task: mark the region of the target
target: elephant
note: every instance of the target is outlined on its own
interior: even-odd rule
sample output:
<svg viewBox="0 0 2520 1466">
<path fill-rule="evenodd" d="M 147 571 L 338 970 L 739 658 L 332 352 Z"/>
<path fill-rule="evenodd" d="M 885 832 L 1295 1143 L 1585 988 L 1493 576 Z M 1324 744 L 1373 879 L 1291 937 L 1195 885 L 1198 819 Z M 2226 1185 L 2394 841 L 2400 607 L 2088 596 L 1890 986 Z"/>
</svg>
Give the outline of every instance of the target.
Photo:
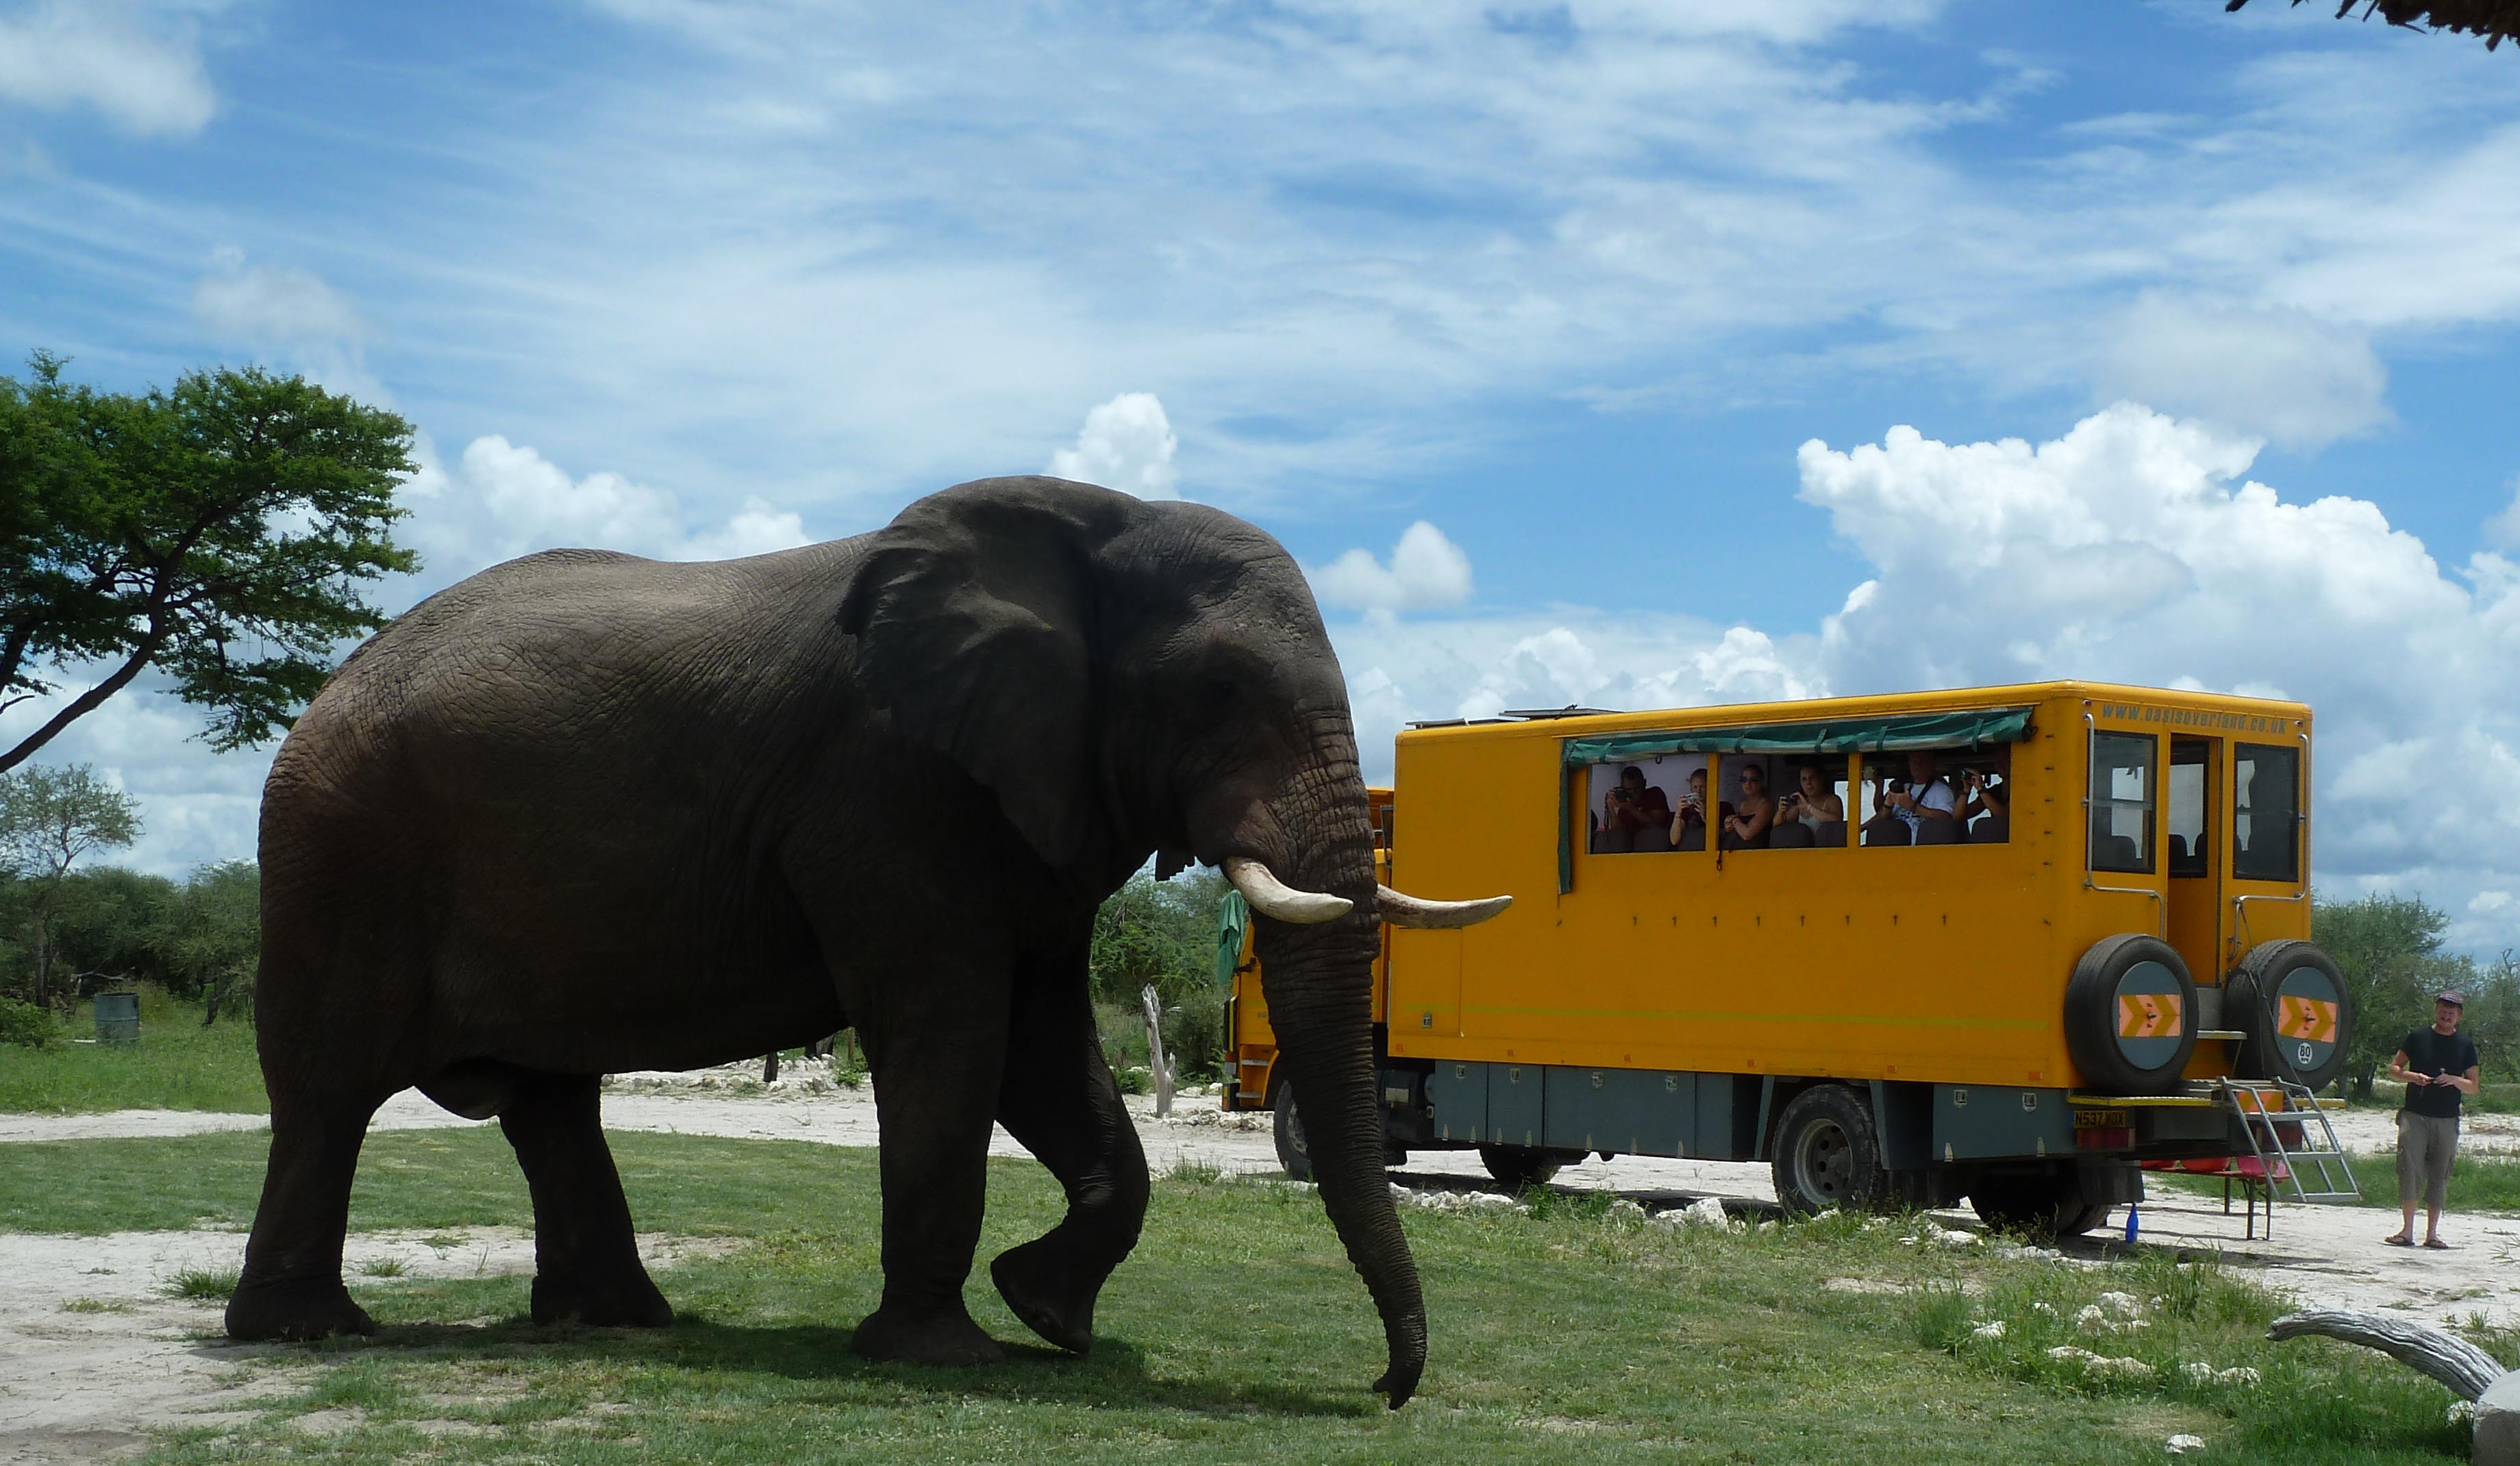
<svg viewBox="0 0 2520 1466">
<path fill-rule="evenodd" d="M 725 1063 L 855 1027 L 870 1061 L 879 1122 L 881 1301 L 851 1337 L 865 1356 L 954 1366 L 1002 1356 L 962 1299 L 979 1237 L 991 1122 L 1003 1123 L 1059 1181 L 1067 1208 L 1055 1228 L 995 1258 L 990 1276 L 1018 1320 L 1060 1349 L 1086 1351 L 1101 1288 L 1137 1240 L 1150 1196 L 1147 1163 L 1100 1046 L 1086 977 L 1097 905 L 1151 857 L 1166 875 L 1193 859 L 1221 867 L 1251 903 L 1282 1059 L 1302 1095 L 1321 1199 L 1384 1325 L 1389 1366 L 1373 1386 L 1396 1409 L 1418 1386 L 1427 1343 L 1421 1286 L 1385 1184 L 1370 1000 L 1379 923 L 1464 925 L 1504 903 L 1424 901 L 1378 888 L 1345 684 L 1302 572 L 1270 535 L 1222 512 L 1037 476 L 969 481 L 918 500 L 877 532 L 742 560 L 667 564 L 610 552 L 556 549 L 500 565 L 428 598 L 353 652 L 310 703 L 276 754 L 261 803 L 262 937 L 255 1018 L 273 1122 L 267 1175 L 225 1326 L 242 1341 L 372 1331 L 339 1276 L 348 1196 L 363 1136 L 378 1105 L 406 1086 L 470 1119 L 497 1118 L 528 1181 L 536 1232 L 534 1320 L 663 1326 L 673 1313 L 636 1256 L 630 1212 L 599 1123 L 603 1074 Z"/>
</svg>

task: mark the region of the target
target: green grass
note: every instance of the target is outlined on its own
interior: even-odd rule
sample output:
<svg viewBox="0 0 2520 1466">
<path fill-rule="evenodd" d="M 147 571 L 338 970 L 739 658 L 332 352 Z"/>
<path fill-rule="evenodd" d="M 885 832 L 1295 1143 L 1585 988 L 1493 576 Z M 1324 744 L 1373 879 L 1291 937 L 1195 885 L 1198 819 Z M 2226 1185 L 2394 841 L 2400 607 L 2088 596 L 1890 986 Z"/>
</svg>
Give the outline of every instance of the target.
<svg viewBox="0 0 2520 1466">
<path fill-rule="evenodd" d="M 2461 1155 L 2454 1160 L 2448 1194 L 2448 1209 L 2451 1214 L 2520 1211 L 2520 1161 Z M 2362 1194 L 2360 1206 L 2395 1211 L 2401 1203 L 2394 1155 L 2355 1155 L 2350 1162 Z M 2146 1172 L 2147 1185 L 2168 1186 L 2197 1194 L 2220 1196 L 2224 1182 L 2219 1178 L 2175 1172 Z"/>
<path fill-rule="evenodd" d="M 1103 1295 L 1093 1356 L 1078 1360 L 1033 1346 L 979 1274 L 968 1294 L 976 1318 L 1012 1347 L 1006 1364 L 962 1372 L 867 1363 L 847 1351 L 848 1329 L 878 1301 L 874 1155 L 784 1142 L 621 1133 L 611 1138 L 642 1228 L 752 1239 L 750 1247 L 661 1275 L 680 1321 L 663 1331 L 541 1329 L 524 1322 L 525 1278 L 350 1279 L 384 1334 L 266 1355 L 266 1407 L 248 1424 L 176 1433 L 154 1459 L 183 1465 L 270 1459 L 613 1462 L 893 1461 L 1343 1461 L 2156 1462 L 2170 1434 L 2200 1434 L 2216 1461 L 2440 1462 L 2464 1454 L 2464 1437 L 2442 1423 L 2448 1394 L 2387 1360 L 2324 1341 L 2262 1342 L 2272 1301 L 2232 1279 L 2153 1260 L 2095 1269 L 1901 1243 L 1907 1229 L 1841 1218 L 1744 1232 L 1658 1227 L 1606 1201 L 1557 1197 L 1533 1214 L 1404 1212 L 1427 1287 L 1434 1340 L 1424 1390 L 1407 1411 L 1384 1412 L 1364 1388 L 1382 1365 L 1381 1331 L 1312 1193 L 1191 1170 L 1159 1179 L 1145 1237 Z M 0 1225 L 88 1232 L 245 1219 L 259 1182 L 264 1136 L 0 1146 Z M 352 1202 L 353 1227 L 461 1228 L 530 1221 L 524 1188 L 495 1129 L 372 1136 Z M 1955 1326 L 2049 1303 L 2065 1319 L 2109 1288 L 2167 1300 L 2158 1333 L 2139 1336 L 2165 1361 L 2259 1367 L 2265 1389 L 2194 1388 L 2174 1372 L 2100 1388 L 2022 1355 L 1954 1345 Z M 1037 1167 L 994 1162 L 982 1259 L 1052 1224 L 1060 1197 Z M 320 1409 L 340 1433 L 312 1437 L 291 1422 Z M 1875 1295 L 1829 1288 L 1832 1277 L 1912 1289 Z"/>
<path fill-rule="evenodd" d="M 134 1108 L 268 1113 L 251 1026 L 229 1015 L 207 1030 L 201 1027 L 202 1006 L 169 997 L 158 988 L 143 986 L 139 1041 L 128 1045 L 58 1041 L 42 1049 L 0 1043 L 0 1113 L 83 1114 Z M 92 1005 L 82 1004 L 68 1033 L 83 1037 L 95 1034 Z"/>
<path fill-rule="evenodd" d="M 184 1268 L 171 1275 L 161 1290 L 169 1297 L 199 1301 L 225 1300 L 233 1296 L 240 1282 L 240 1273 L 237 1269 Z"/>
<path fill-rule="evenodd" d="M 127 1303 L 87 1298 L 68 1300 L 60 1306 L 62 1311 L 85 1314 L 120 1313 L 133 1311 L 133 1306 Z"/>
</svg>

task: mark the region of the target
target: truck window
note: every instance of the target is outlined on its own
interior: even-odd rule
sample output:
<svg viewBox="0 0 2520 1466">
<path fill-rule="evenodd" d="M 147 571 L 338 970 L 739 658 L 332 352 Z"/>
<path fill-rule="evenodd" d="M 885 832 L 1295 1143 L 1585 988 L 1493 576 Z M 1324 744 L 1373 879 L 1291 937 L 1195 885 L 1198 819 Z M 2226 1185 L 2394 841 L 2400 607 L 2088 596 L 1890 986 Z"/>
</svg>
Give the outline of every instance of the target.
<svg viewBox="0 0 2520 1466">
<path fill-rule="evenodd" d="M 2192 878 L 2209 875 L 2210 761 L 2214 745 L 2204 741 L 2174 741 L 2167 781 L 2166 852 L 2170 876 Z"/>
<path fill-rule="evenodd" d="M 2235 799 L 2233 874 L 2237 879 L 2292 883 L 2298 879 L 2299 778 L 2300 751 L 2297 747 L 2239 744 L 2236 749 L 2234 784 Z"/>
<path fill-rule="evenodd" d="M 1675 817 L 1690 791 L 1689 774 L 1698 773 L 1701 785 L 1706 761 L 1699 756 L 1674 755 L 1593 764 L 1588 771 L 1588 848 L 1591 853 L 1667 853 L 1676 848 L 1669 838 Z M 1685 842 L 1679 848 L 1693 848 Z"/>
<path fill-rule="evenodd" d="M 2151 874 L 2155 868 L 2151 837 L 2157 740 L 2145 735 L 2094 732 L 2092 737 L 2089 866 L 2094 871 Z"/>
</svg>

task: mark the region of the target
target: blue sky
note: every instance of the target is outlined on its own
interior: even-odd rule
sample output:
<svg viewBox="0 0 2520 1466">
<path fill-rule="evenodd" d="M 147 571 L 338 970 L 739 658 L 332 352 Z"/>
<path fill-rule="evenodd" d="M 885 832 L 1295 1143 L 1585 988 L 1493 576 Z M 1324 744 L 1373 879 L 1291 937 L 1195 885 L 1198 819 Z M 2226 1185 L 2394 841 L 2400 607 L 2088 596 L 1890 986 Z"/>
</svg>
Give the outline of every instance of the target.
<svg viewBox="0 0 2520 1466">
<path fill-rule="evenodd" d="M 251 4 L 0 4 L 0 352 L 62 351 L 81 379 L 134 389 L 208 361 L 266 360 L 402 410 L 426 437 L 411 532 L 430 568 L 385 595 L 395 607 L 509 554 L 563 542 L 694 556 L 857 533 L 949 481 L 1052 466 L 1252 516 L 1317 571 L 1374 764 L 1399 720 L 1536 702 L 1650 705 L 2069 673 L 2286 692 L 2322 713 L 2320 880 L 2329 891 L 2418 890 L 2453 911 L 2470 950 L 2520 941 L 2520 612 L 2505 553 L 2520 545 L 2520 447 L 2506 431 L 2520 346 L 2520 55 L 2263 1 L 2070 6 L 1906 3 L 893 7 L 651 0 L 406 8 Z M 207 755 L 179 706 L 123 698 L 47 756 L 96 760 L 144 797 L 158 869 L 248 852 L 262 756 Z"/>
</svg>

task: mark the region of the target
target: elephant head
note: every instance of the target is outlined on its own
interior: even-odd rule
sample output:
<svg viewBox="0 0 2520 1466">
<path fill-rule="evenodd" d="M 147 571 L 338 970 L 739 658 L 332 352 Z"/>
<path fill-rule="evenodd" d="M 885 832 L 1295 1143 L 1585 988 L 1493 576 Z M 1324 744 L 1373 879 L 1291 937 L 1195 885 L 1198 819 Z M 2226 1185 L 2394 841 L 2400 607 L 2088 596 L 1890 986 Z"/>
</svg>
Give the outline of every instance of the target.
<svg viewBox="0 0 2520 1466">
<path fill-rule="evenodd" d="M 1053 879 L 1081 902 L 1097 902 L 1159 849 L 1223 866 L 1254 905 L 1272 1022 L 1303 1106 L 1320 1190 L 1329 1216 L 1386 1326 L 1390 1368 L 1375 1385 L 1396 1407 L 1414 1392 L 1424 1364 L 1425 1316 L 1418 1279 L 1385 1184 L 1382 1123 L 1373 1089 L 1370 992 L 1379 912 L 1413 924 L 1457 924 L 1493 911 L 1498 903 L 1419 903 L 1376 888 L 1366 800 L 1342 676 L 1304 576 L 1286 552 L 1262 530 L 1202 505 L 1142 501 L 1101 488 L 1041 477 L 968 482 L 916 503 L 876 536 L 839 618 L 858 642 L 858 677 L 899 733 L 940 750 L 988 790 Z"/>
</svg>

